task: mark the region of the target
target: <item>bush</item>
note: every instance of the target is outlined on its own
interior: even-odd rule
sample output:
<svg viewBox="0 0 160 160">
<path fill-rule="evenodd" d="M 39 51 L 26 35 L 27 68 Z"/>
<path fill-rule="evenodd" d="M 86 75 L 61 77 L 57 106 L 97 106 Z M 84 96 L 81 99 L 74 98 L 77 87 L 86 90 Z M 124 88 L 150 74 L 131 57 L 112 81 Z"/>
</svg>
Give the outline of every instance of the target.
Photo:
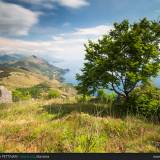
<svg viewBox="0 0 160 160">
<path fill-rule="evenodd" d="M 60 93 L 58 90 L 50 90 L 48 93 L 48 97 L 49 99 L 56 98 L 60 97 L 61 94 Z"/>
<path fill-rule="evenodd" d="M 87 95 L 84 96 L 80 95 L 81 96 L 77 96 L 76 99 L 79 103 L 83 103 L 88 102 L 93 98 L 91 96 Z"/>
<path fill-rule="evenodd" d="M 37 85 L 36 85 L 30 88 L 28 88 L 29 91 L 31 96 L 33 97 L 31 98 L 41 98 L 42 97 L 42 93 L 45 92 L 47 92 L 49 89 L 50 88 L 48 84 L 46 83 L 42 83 Z"/>
<path fill-rule="evenodd" d="M 157 119 L 159 117 L 160 119 L 160 89 L 157 88 L 149 84 L 145 85 L 143 85 L 135 89 L 132 93 L 129 100 L 129 104 L 130 108 L 132 111 L 134 113 L 145 116 L 147 118 Z"/>
<path fill-rule="evenodd" d="M 111 103 L 115 100 L 116 95 L 113 93 L 107 94 L 105 90 L 103 89 L 101 89 L 97 91 L 97 98 L 98 98 L 100 102 Z"/>
<path fill-rule="evenodd" d="M 30 88 L 18 88 L 16 89 L 12 92 L 13 100 L 14 101 L 26 100 L 32 98 L 40 98 L 41 96 L 41 90 L 37 88 L 34 86 Z"/>
<path fill-rule="evenodd" d="M 12 92 L 12 98 L 14 102 L 16 102 L 22 100 L 27 100 L 31 98 L 30 94 L 28 92 L 28 95 L 26 91 L 26 93 L 19 91 L 21 90 L 16 89 L 16 90 Z"/>
<path fill-rule="evenodd" d="M 40 84 L 39 84 L 29 88 L 19 88 L 15 89 L 12 93 L 13 99 L 13 101 L 17 101 L 24 100 L 32 98 L 37 98 L 35 99 L 40 98 L 42 97 L 42 93 L 46 92 L 50 88 L 48 84 L 46 83 L 42 83 Z"/>
</svg>

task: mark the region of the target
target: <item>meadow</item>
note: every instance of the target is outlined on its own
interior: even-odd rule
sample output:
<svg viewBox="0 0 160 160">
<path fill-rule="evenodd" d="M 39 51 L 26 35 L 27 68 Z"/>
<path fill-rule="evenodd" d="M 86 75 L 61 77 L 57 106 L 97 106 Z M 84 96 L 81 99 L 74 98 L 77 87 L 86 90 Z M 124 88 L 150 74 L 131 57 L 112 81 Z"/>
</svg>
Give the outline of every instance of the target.
<svg viewBox="0 0 160 160">
<path fill-rule="evenodd" d="M 30 100 L 15 102 L 11 104 L 0 104 L 0 152 L 28 152 L 26 153 L 35 152 L 115 152 L 153 152 L 160 152 L 160 124 L 153 121 L 150 121 L 137 115 L 137 116 L 129 114 L 121 114 L 111 107 L 112 105 L 109 103 L 104 104 L 89 102 L 80 103 L 75 96 L 64 99 L 60 98 L 56 98 L 48 100 Z"/>
</svg>

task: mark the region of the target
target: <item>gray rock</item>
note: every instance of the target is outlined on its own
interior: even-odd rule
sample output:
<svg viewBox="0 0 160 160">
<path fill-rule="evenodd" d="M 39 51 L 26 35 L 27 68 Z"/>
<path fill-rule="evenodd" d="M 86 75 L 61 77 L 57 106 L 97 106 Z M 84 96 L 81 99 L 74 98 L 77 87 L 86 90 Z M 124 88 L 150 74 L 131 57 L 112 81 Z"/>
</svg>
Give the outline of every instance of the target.
<svg viewBox="0 0 160 160">
<path fill-rule="evenodd" d="M 8 89 L 3 86 L 0 86 L 0 103 L 11 103 L 12 101 L 12 95 L 11 91 L 7 90 Z"/>
</svg>

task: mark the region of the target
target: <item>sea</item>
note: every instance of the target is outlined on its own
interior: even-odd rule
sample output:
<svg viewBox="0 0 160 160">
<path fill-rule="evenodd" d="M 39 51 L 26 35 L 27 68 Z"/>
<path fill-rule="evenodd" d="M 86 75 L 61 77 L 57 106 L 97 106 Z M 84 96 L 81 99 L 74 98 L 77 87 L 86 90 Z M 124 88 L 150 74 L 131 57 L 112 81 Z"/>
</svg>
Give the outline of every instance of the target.
<svg viewBox="0 0 160 160">
<path fill-rule="evenodd" d="M 69 71 L 64 74 L 63 79 L 64 77 L 64 82 L 67 83 L 73 84 L 74 85 L 78 84 L 78 83 L 76 79 L 76 75 L 77 73 L 81 73 L 81 69 L 83 68 L 83 64 L 82 61 L 74 60 L 76 61 L 67 61 L 57 62 L 55 65 L 62 68 L 67 69 L 69 69 Z M 160 73 L 159 76 L 155 78 L 152 78 L 153 83 L 159 88 L 160 88 Z"/>
</svg>

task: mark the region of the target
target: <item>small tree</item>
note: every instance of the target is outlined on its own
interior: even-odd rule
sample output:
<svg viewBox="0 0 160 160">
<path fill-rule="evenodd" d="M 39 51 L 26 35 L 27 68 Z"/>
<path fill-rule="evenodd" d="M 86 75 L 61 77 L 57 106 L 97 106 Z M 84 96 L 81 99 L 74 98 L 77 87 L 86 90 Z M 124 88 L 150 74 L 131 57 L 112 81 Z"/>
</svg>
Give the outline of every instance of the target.
<svg viewBox="0 0 160 160">
<path fill-rule="evenodd" d="M 55 98 L 59 98 L 61 95 L 59 91 L 57 90 L 50 90 L 48 93 L 48 98 L 50 99 Z"/>
<path fill-rule="evenodd" d="M 125 20 L 121 23 L 115 23 L 113 28 L 110 32 L 97 42 L 90 41 L 85 45 L 86 51 L 84 67 L 82 70 L 82 74 L 77 74 L 77 79 L 79 83 L 77 87 L 78 91 L 84 95 L 89 94 L 96 92 L 98 88 L 106 88 L 112 90 L 117 94 L 124 97 L 127 101 L 130 94 L 139 83 L 147 81 L 151 77 L 156 77 L 160 67 L 160 52 L 159 48 L 160 36 L 160 23 L 155 21 L 150 21 L 145 18 L 134 24 L 129 24 L 128 20 Z"/>
<path fill-rule="evenodd" d="M 156 119 L 160 121 L 160 89 L 155 87 L 155 86 L 149 83 L 141 85 L 134 90 L 131 94 L 130 97 L 131 105 L 129 106 L 131 111 L 136 114 L 142 115 L 146 117 L 147 118 L 151 118 Z"/>
</svg>

